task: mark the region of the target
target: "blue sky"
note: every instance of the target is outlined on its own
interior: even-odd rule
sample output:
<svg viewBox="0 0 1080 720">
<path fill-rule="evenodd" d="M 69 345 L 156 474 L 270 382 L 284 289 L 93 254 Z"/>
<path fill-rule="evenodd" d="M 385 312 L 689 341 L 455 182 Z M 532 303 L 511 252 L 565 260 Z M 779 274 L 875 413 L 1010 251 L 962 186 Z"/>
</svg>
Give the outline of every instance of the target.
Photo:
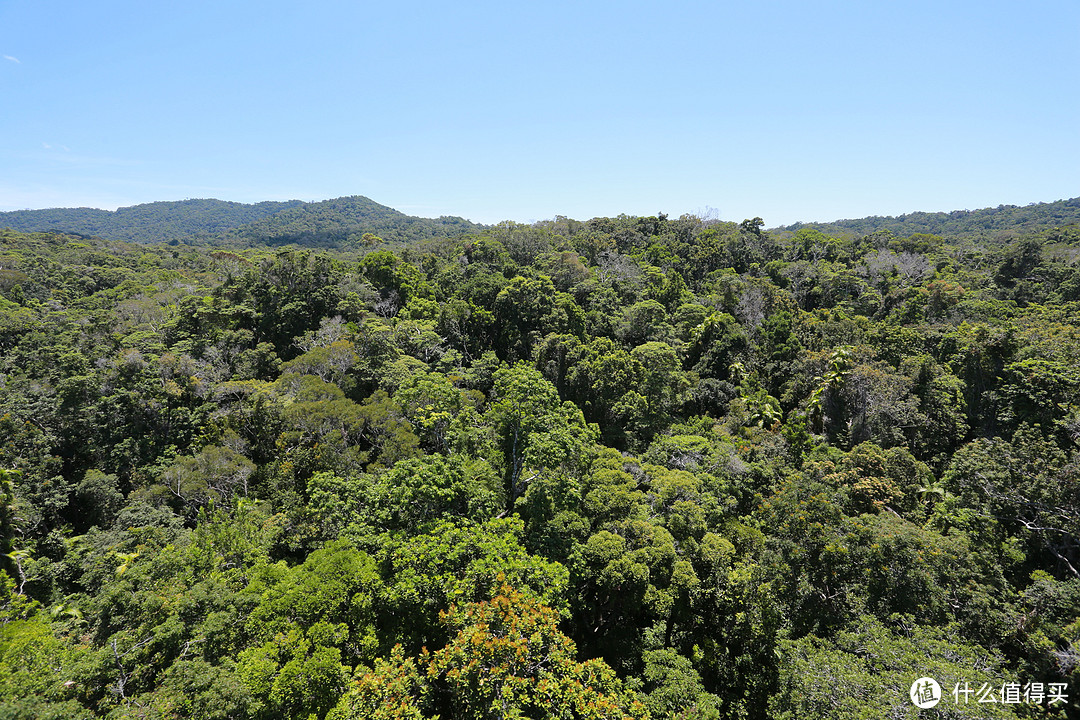
<svg viewBox="0 0 1080 720">
<path fill-rule="evenodd" d="M 0 210 L 69 206 L 114 207 L 158 200 L 210 197 L 245 202 L 364 195 L 413 215 L 458 215 L 482 222 L 665 212 L 673 216 L 713 209 L 726 221 L 761 216 L 770 224 L 1050 201 L 1080 195 L 1080 7 L 1078 0 L 853 2 L 843 1 L 667 2 L 385 2 L 198 0 L 176 3 L 117 0 L 0 0 Z"/>
</svg>

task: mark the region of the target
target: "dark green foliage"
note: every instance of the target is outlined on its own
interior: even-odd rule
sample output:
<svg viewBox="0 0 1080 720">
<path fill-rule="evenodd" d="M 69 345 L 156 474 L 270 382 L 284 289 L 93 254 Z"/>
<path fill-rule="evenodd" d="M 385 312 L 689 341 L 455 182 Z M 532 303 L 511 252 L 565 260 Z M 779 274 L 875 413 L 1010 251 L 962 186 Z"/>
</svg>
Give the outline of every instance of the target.
<svg viewBox="0 0 1080 720">
<path fill-rule="evenodd" d="M 320 717 L 337 702 L 344 690 L 349 668 L 373 658 L 377 642 L 374 625 L 375 599 L 378 592 L 375 564 L 371 558 L 339 541 L 312 553 L 304 564 L 290 570 L 281 565 L 262 568 L 245 592 L 261 594 L 258 602 L 247 619 L 247 630 L 254 641 L 251 647 L 238 655 L 237 672 L 253 698 L 252 714 L 256 717 Z"/>
<path fill-rule="evenodd" d="M 956 703 L 950 694 L 954 684 L 966 682 L 977 688 L 987 683 L 999 689 L 1009 676 L 1001 667 L 1001 660 L 978 647 L 963 643 L 954 627 L 916 626 L 906 623 L 896 627 L 885 626 L 871 618 L 861 618 L 850 630 L 839 634 L 833 643 L 812 635 L 781 644 L 780 691 L 769 700 L 770 717 L 779 718 L 816 717 L 837 719 L 919 717 L 908 696 L 908 689 L 917 677 L 933 677 L 941 682 L 944 697 L 933 713 L 952 718 L 1015 718 L 1010 706 L 999 703 Z"/>
<path fill-rule="evenodd" d="M 443 217 L 436 219 L 420 218 L 406 215 L 362 196 L 352 196 L 311 203 L 303 203 L 283 209 L 262 219 L 236 226 L 226 237 L 252 243 L 279 245 L 294 243 L 301 246 L 328 247 L 362 247 L 370 242 L 364 235 L 372 234 L 389 243 L 414 242 L 436 237 L 452 237 L 478 231 L 480 226 L 458 217 Z"/>
<path fill-rule="evenodd" d="M 87 208 L 13 211 L 0 213 L 0 226 L 25 231 L 58 232 L 138 243 L 217 242 L 278 245 L 291 244 L 312 247 L 362 247 L 371 244 L 367 236 L 378 236 L 374 240 L 400 243 L 476 232 L 482 227 L 458 217 L 432 219 L 409 216 L 359 195 L 312 203 L 293 201 L 246 204 L 208 199 L 148 203 L 109 211 Z"/>
<path fill-rule="evenodd" d="M 113 212 L 88 208 L 15 211 L 0 213 L 0 226 L 25 231 L 43 231 L 60 232 L 142 243 L 155 242 L 160 243 L 188 238 L 206 238 L 264 218 L 290 208 L 303 205 L 302 201 L 266 202 L 251 205 L 207 199 L 172 202 L 158 202 L 121 208 Z"/>
<path fill-rule="evenodd" d="M 1080 686 L 1080 296 L 1077 228 L 1023 229 L 1072 211 L 1070 203 L 956 215 L 948 223 L 990 222 L 985 233 L 955 235 L 943 218 L 904 218 L 924 226 L 833 237 L 828 226 L 769 233 L 758 218 L 730 224 L 662 215 L 475 227 L 453 219 L 420 222 L 358 197 L 291 207 L 228 231 L 239 250 L 0 231 L 0 717 L 323 718 L 519 717 L 676 718 L 915 717 L 906 689 L 921 674 L 953 682 L 1043 682 Z M 1072 698 L 1053 705 L 940 706 L 944 716 L 1067 718 L 1078 713 Z M 203 208 L 205 227 L 251 209 L 193 203 L 143 209 L 177 214 L 159 232 L 179 232 L 181 211 Z M 260 240 L 334 247 L 334 253 L 256 245 Z"/>
<path fill-rule="evenodd" d="M 810 228 L 826 232 L 842 232 L 846 234 L 865 235 L 886 231 L 902 236 L 924 233 L 962 237 L 970 235 L 989 236 L 1001 233 L 1007 237 L 1019 232 L 1080 223 L 1080 197 L 1048 203 L 1035 203 L 1025 206 L 1002 205 L 995 208 L 934 213 L 916 212 L 896 217 L 872 217 L 855 220 L 843 220 L 830 223 L 798 223 L 781 229 L 794 231 L 803 228 Z"/>
</svg>

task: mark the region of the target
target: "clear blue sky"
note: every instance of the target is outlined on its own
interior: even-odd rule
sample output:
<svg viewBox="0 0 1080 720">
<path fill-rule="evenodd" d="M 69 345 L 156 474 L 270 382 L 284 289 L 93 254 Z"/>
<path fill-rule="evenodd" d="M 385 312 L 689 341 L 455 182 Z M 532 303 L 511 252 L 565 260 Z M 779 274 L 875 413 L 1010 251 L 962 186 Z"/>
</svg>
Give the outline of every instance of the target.
<svg viewBox="0 0 1080 720">
<path fill-rule="evenodd" d="M 158 200 L 210 197 L 246 202 L 287 199 L 317 200 L 359 194 L 417 216 L 460 215 L 479 222 L 666 212 L 673 216 L 713 208 L 727 221 L 760 215 L 770 224 L 1050 201 L 1080 195 L 1080 4 L 1079 0 L 886 2 L 765 0 L 736 2 L 505 2 L 204 0 L 170 3 L 124 0 L 0 0 L 0 210 L 71 206 L 114 207 Z"/>
</svg>

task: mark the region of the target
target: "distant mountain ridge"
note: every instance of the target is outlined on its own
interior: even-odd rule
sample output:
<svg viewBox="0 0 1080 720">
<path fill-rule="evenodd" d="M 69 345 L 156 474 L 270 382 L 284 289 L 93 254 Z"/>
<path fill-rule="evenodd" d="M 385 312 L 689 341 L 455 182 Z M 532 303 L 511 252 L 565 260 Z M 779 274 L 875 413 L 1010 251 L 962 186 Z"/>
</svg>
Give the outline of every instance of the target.
<svg viewBox="0 0 1080 720">
<path fill-rule="evenodd" d="M 858 219 L 848 219 L 822 223 L 796 223 L 775 229 L 783 231 L 796 231 L 806 227 L 830 235 L 864 235 L 883 230 L 891 231 L 898 236 L 905 237 L 917 233 L 956 236 L 997 236 L 1080 223 L 1080 197 L 1048 203 L 1035 203 L 1025 206 L 1003 205 L 993 208 L 930 213 L 915 212 L 898 216 L 874 216 Z"/>
<path fill-rule="evenodd" d="M 295 244 L 313 247 L 346 247 L 364 243 L 364 235 L 370 233 L 390 243 L 404 243 L 439 237 L 451 237 L 483 231 L 486 227 L 458 217 L 423 218 L 411 216 L 362 196 L 350 196 L 315 202 L 291 201 L 248 204 L 210 199 L 156 202 L 120 208 L 114 211 L 85 208 L 65 208 L 0 212 L 0 226 L 26 232 L 51 231 L 142 243 L 173 243 L 188 242 L 233 245 L 274 245 Z M 1024 232 L 1080 223 L 1080 197 L 1055 202 L 936 213 L 916 212 L 898 216 L 875 216 L 822 223 L 798 223 L 774 229 L 783 233 L 809 228 L 833 235 L 863 235 L 886 230 L 903 237 L 918 233 L 954 236 L 977 236 L 1006 238 Z"/>
<path fill-rule="evenodd" d="M 248 204 L 209 199 L 201 199 L 141 204 L 111 211 L 88 208 L 65 208 L 0 212 L 0 226 L 26 232 L 52 231 L 143 243 L 196 241 L 217 244 L 295 244 L 323 247 L 334 247 L 359 243 L 367 232 L 376 235 L 388 242 L 405 242 L 478 231 L 484 227 L 455 216 L 433 219 L 410 216 L 360 195 L 310 203 L 297 200 Z"/>
<path fill-rule="evenodd" d="M 274 245 L 294 243 L 305 246 L 331 246 L 354 245 L 362 242 L 364 234 L 371 233 L 388 242 L 408 242 L 438 237 L 453 237 L 482 230 L 483 226 L 458 217 L 446 216 L 434 219 L 411 216 L 362 196 L 350 196 L 317 202 L 300 204 L 239 227 L 227 234 L 228 238 L 249 244 L 269 244 Z"/>
<path fill-rule="evenodd" d="M 190 199 L 181 201 L 163 201 L 118 208 L 114 211 L 86 208 L 62 208 L 6 212 L 0 213 L 0 226 L 22 231 L 51 231 L 101 237 L 106 239 L 145 243 L 164 242 L 189 238 L 206 239 L 304 203 L 298 200 L 249 204 L 209 199 Z"/>
</svg>

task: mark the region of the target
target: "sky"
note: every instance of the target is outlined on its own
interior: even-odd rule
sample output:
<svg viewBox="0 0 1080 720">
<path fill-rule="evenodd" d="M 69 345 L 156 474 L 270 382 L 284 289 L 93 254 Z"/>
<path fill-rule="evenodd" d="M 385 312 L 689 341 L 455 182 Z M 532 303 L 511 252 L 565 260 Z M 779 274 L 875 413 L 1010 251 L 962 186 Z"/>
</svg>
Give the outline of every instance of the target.
<svg viewBox="0 0 1080 720">
<path fill-rule="evenodd" d="M 501 2 L 205 0 L 170 3 L 124 0 L 0 0 L 0 210 L 57 207 L 114 208 L 153 201 L 208 197 L 243 202 L 363 195 L 412 215 L 454 215 L 485 223 L 628 214 L 705 214 L 733 221 L 762 216 L 767 225 L 1044 202 L 1080 196 L 1080 8 L 1079 0 L 884 2 L 835 0 Z"/>
</svg>

